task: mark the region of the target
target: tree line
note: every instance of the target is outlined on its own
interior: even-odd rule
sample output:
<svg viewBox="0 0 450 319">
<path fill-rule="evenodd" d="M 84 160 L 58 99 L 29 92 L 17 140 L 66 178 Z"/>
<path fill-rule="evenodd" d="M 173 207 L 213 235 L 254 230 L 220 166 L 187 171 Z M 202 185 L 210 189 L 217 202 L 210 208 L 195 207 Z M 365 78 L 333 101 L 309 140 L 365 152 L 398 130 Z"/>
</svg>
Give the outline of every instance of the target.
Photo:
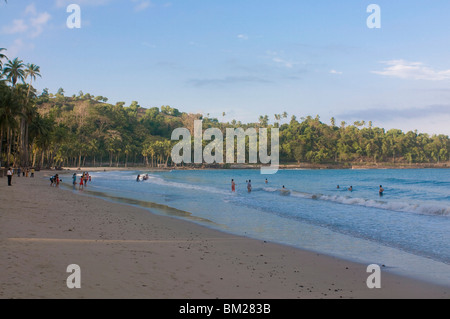
<svg viewBox="0 0 450 319">
<path fill-rule="evenodd" d="M 272 119 L 267 115 L 261 115 L 255 123 L 242 123 L 238 121 L 224 122 L 206 115 L 185 113 L 169 106 L 142 108 L 136 100 L 126 107 L 125 102 L 110 104 L 107 97 L 81 92 L 67 97 L 62 87 L 55 94 L 46 89 L 38 93 L 32 84 L 41 76 L 39 65 L 26 64 L 18 58 L 8 59 L 5 48 L 0 50 L 0 164 L 26 167 L 95 166 L 132 166 L 139 165 L 152 167 L 171 165 L 171 152 L 174 142 L 170 141 L 173 130 L 182 127 L 189 128 L 193 134 L 193 120 L 203 120 L 204 128 L 219 128 L 225 134 L 227 128 L 280 128 L 280 163 L 352 163 L 356 162 L 375 163 L 383 162 L 404 163 L 439 163 L 449 161 L 450 138 L 445 135 L 430 135 L 415 131 L 405 132 L 396 129 L 388 130 L 373 126 L 371 122 L 359 121 L 349 124 L 343 122 L 338 125 L 333 117 L 330 124 L 323 123 L 319 116 L 289 117 L 289 113 L 274 114 Z"/>
</svg>

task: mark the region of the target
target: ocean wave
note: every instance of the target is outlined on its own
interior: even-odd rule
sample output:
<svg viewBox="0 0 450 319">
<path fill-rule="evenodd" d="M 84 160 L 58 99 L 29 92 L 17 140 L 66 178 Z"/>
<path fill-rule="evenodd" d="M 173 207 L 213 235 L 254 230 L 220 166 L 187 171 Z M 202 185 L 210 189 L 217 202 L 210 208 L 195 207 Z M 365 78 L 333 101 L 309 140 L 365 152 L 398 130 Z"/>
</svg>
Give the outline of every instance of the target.
<svg viewBox="0 0 450 319">
<path fill-rule="evenodd" d="M 340 204 L 360 206 L 401 212 L 418 213 L 427 215 L 450 216 L 450 207 L 438 204 L 416 203 L 394 201 L 390 202 L 386 201 L 360 198 L 347 196 L 334 195 L 314 194 L 295 191 L 291 191 L 291 196 L 296 197 L 315 200 L 319 200 L 338 203 Z M 273 190 L 266 190 L 269 192 L 273 192 Z"/>
<path fill-rule="evenodd" d="M 224 192 L 223 190 L 216 188 L 208 186 L 200 186 L 192 184 L 188 184 L 170 181 L 168 181 L 158 176 L 152 175 L 149 174 L 149 178 L 146 182 L 163 186 L 173 187 L 182 189 L 197 190 L 204 192 L 206 192 L 218 194 L 223 194 Z"/>
</svg>

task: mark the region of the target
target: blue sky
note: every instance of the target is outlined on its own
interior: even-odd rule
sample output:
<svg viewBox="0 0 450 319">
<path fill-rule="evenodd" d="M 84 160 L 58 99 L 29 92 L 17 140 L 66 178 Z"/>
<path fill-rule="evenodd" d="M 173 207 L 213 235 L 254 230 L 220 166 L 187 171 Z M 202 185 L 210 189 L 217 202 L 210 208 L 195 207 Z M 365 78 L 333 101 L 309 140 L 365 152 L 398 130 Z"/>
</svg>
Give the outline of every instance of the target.
<svg viewBox="0 0 450 319">
<path fill-rule="evenodd" d="M 62 86 L 68 96 L 80 92 L 109 97 L 110 103 L 138 101 L 142 107 L 169 105 L 182 111 L 209 114 L 222 120 L 222 112 L 226 112 L 225 120 L 257 121 L 259 115 L 268 115 L 273 122 L 274 115 L 285 111 L 291 116 L 319 115 L 328 124 L 331 117 L 350 123 L 356 120 L 373 121 L 375 125 L 387 128 L 399 128 L 405 131 L 417 129 L 422 132 L 450 134 L 450 18 L 450 2 L 446 0 L 421 1 L 415 0 L 380 1 L 282 0 L 226 0 L 220 1 L 190 0 L 9 0 L 8 4 L 0 3 L 0 47 L 5 47 L 9 58 L 19 57 L 27 63 L 35 63 L 41 67 L 42 78 L 36 84 L 37 89 L 49 88 L 52 93 Z M 65 23 L 70 14 L 65 10 L 71 2 L 81 6 L 81 29 L 68 29 Z M 381 7 L 381 29 L 368 29 L 366 22 L 370 14 L 365 10 L 373 2 Z"/>
</svg>

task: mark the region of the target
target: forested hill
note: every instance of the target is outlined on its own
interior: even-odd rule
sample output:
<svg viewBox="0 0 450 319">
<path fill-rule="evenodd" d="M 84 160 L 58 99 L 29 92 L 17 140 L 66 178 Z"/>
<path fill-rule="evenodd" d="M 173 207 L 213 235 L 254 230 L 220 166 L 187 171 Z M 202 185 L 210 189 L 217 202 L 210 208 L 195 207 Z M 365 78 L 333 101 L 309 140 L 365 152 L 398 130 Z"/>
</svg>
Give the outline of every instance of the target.
<svg viewBox="0 0 450 319">
<path fill-rule="evenodd" d="M 188 128 L 192 131 L 194 120 L 202 119 L 204 128 L 217 127 L 225 133 L 226 128 L 273 127 L 280 127 L 280 159 L 281 163 L 387 163 L 437 163 L 449 161 L 450 140 L 448 136 L 442 135 L 432 136 L 416 132 L 405 132 L 374 127 L 371 122 L 360 121 L 350 124 L 343 122 L 338 125 L 331 119 L 329 124 L 322 122 L 320 118 L 308 116 L 298 118 L 294 115 L 282 114 L 254 116 L 260 119 L 253 123 L 241 123 L 234 120 L 228 123 L 221 122 L 216 118 L 210 118 L 208 114 L 188 114 L 168 106 L 148 108 L 140 107 L 136 101 L 127 106 L 123 103 L 109 104 L 107 98 L 83 93 L 69 97 L 64 95 L 64 90 L 60 89 L 57 94 L 51 94 L 45 89 L 39 96 L 25 84 L 10 86 L 0 82 L 0 122 L 1 142 L 0 146 L 2 163 L 8 162 L 15 165 L 47 167 L 64 166 L 122 166 L 142 165 L 151 166 L 171 164 L 170 156 L 174 142 L 170 141 L 173 130 L 182 127 Z"/>
<path fill-rule="evenodd" d="M 170 155 L 173 144 L 170 140 L 173 130 L 180 127 L 192 129 L 194 120 L 203 118 L 204 128 L 215 127 L 222 129 L 225 134 L 225 128 L 280 127 L 280 154 L 282 163 L 346 163 L 357 162 L 436 163 L 449 161 L 450 141 L 448 135 L 431 136 L 414 132 L 405 133 L 399 130 L 386 130 L 372 126 L 371 122 L 360 121 L 349 125 L 342 123 L 338 126 L 333 118 L 330 125 L 324 123 L 317 117 L 308 116 L 298 119 L 294 116 L 289 119 L 287 113 L 274 115 L 272 122 L 267 115 L 259 117 L 259 122 L 245 124 L 235 121 L 224 123 L 217 119 L 199 114 L 188 114 L 167 106 L 159 108 L 142 108 L 136 101 L 127 107 L 124 103 L 108 104 L 105 97 L 81 93 L 77 96 L 65 97 L 61 90 L 54 96 L 45 91 L 36 99 L 36 107 L 41 117 L 48 120 L 50 133 L 43 149 L 47 153 L 39 159 L 55 165 L 79 166 L 85 164 L 119 166 L 141 164 L 151 166 L 170 163 Z M 39 155 L 39 145 L 34 148 Z"/>
</svg>

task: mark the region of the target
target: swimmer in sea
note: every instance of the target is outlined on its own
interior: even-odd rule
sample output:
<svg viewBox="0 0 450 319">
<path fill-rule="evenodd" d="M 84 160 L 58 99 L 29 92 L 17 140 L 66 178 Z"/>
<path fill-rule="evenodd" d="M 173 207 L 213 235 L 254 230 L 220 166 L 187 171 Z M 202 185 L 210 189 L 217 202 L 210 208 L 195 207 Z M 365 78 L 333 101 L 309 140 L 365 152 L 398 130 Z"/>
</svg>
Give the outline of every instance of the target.
<svg viewBox="0 0 450 319">
<path fill-rule="evenodd" d="M 385 195 L 384 194 L 384 187 L 383 189 L 382 185 L 380 185 L 379 194 L 381 196 Z"/>
<path fill-rule="evenodd" d="M 251 180 L 249 180 L 247 186 L 248 192 L 251 193 L 252 189 Z"/>
<path fill-rule="evenodd" d="M 236 188 L 236 185 L 234 181 L 234 180 L 233 178 L 231 182 L 232 192 L 235 192 L 236 191 L 235 186 Z"/>
<path fill-rule="evenodd" d="M 286 196 L 290 195 L 290 191 L 283 185 L 280 193 L 282 194 L 280 195 Z"/>
<path fill-rule="evenodd" d="M 353 191 L 353 187 L 351 185 L 348 189 L 348 191 L 352 192 Z"/>
</svg>

